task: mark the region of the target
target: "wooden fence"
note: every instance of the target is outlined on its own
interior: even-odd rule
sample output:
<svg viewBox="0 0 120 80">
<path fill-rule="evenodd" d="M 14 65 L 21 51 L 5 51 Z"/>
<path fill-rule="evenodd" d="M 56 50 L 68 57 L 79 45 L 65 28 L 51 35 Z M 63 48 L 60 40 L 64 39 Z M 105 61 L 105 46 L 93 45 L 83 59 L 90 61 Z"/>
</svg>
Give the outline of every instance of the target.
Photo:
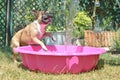
<svg viewBox="0 0 120 80">
<path fill-rule="evenodd" d="M 112 46 L 113 42 L 117 37 L 118 33 L 117 32 L 109 31 L 95 32 L 90 30 L 86 30 L 85 33 L 85 45 L 87 46 L 100 47 L 108 47 Z"/>
</svg>

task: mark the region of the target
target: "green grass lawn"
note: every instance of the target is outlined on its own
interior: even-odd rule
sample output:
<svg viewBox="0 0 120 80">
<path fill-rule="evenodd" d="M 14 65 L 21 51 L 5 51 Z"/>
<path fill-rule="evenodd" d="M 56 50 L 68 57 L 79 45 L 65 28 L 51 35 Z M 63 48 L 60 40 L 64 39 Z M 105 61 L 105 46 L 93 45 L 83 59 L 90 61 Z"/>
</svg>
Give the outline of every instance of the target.
<svg viewBox="0 0 120 80">
<path fill-rule="evenodd" d="M 98 68 L 89 72 L 82 73 L 78 74 L 62 74 L 58 75 L 52 74 L 46 74 L 38 72 L 34 72 L 27 69 L 23 67 L 22 63 L 17 64 L 13 63 L 12 58 L 11 60 L 12 56 L 11 53 L 8 49 L 2 50 L 1 48 L 0 53 L 0 80 L 119 80 L 120 78 L 120 56 L 114 56 L 109 53 L 107 53 L 103 55 L 100 56 L 100 59 L 98 64 Z"/>
</svg>

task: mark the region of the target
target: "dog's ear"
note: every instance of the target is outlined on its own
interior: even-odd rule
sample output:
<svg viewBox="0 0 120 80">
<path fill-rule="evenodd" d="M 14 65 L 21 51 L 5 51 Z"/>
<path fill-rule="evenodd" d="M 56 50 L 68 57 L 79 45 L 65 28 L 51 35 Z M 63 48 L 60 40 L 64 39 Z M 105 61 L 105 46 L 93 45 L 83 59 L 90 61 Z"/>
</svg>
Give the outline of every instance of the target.
<svg viewBox="0 0 120 80">
<path fill-rule="evenodd" d="M 39 14 L 39 11 L 35 10 L 32 10 L 32 14 L 37 18 Z"/>
</svg>

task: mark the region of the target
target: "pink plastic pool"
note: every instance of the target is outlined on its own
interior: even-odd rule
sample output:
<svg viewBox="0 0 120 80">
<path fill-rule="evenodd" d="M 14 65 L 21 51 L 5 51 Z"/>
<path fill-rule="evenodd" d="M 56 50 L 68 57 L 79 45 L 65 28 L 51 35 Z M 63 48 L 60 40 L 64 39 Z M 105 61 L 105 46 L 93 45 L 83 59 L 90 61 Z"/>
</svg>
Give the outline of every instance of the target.
<svg viewBox="0 0 120 80">
<path fill-rule="evenodd" d="M 57 45 L 53 46 L 47 46 L 48 50 L 49 51 L 45 51 L 39 46 L 26 46 L 13 49 L 17 52 L 20 52 L 22 59 L 22 61 L 25 67 L 29 68 L 31 70 L 37 70 L 41 72 L 49 73 L 53 73 L 57 74 L 62 73 L 77 73 L 89 71 L 96 67 L 97 63 L 98 63 L 99 55 L 106 52 L 104 49 L 100 48 L 91 47 L 75 46 L 68 46 Z"/>
</svg>

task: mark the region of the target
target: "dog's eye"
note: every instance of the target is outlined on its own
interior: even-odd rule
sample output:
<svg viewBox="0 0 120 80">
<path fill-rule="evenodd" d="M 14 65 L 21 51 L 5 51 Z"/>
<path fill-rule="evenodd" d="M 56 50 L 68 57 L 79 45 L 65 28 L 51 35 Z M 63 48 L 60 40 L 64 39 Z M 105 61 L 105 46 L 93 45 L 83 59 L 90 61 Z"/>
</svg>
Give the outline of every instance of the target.
<svg viewBox="0 0 120 80">
<path fill-rule="evenodd" d="M 41 11 L 41 14 L 44 15 L 44 11 Z"/>
<path fill-rule="evenodd" d="M 47 15 L 43 15 L 42 18 L 42 19 L 46 20 L 44 19 L 48 19 L 48 16 Z"/>
</svg>

